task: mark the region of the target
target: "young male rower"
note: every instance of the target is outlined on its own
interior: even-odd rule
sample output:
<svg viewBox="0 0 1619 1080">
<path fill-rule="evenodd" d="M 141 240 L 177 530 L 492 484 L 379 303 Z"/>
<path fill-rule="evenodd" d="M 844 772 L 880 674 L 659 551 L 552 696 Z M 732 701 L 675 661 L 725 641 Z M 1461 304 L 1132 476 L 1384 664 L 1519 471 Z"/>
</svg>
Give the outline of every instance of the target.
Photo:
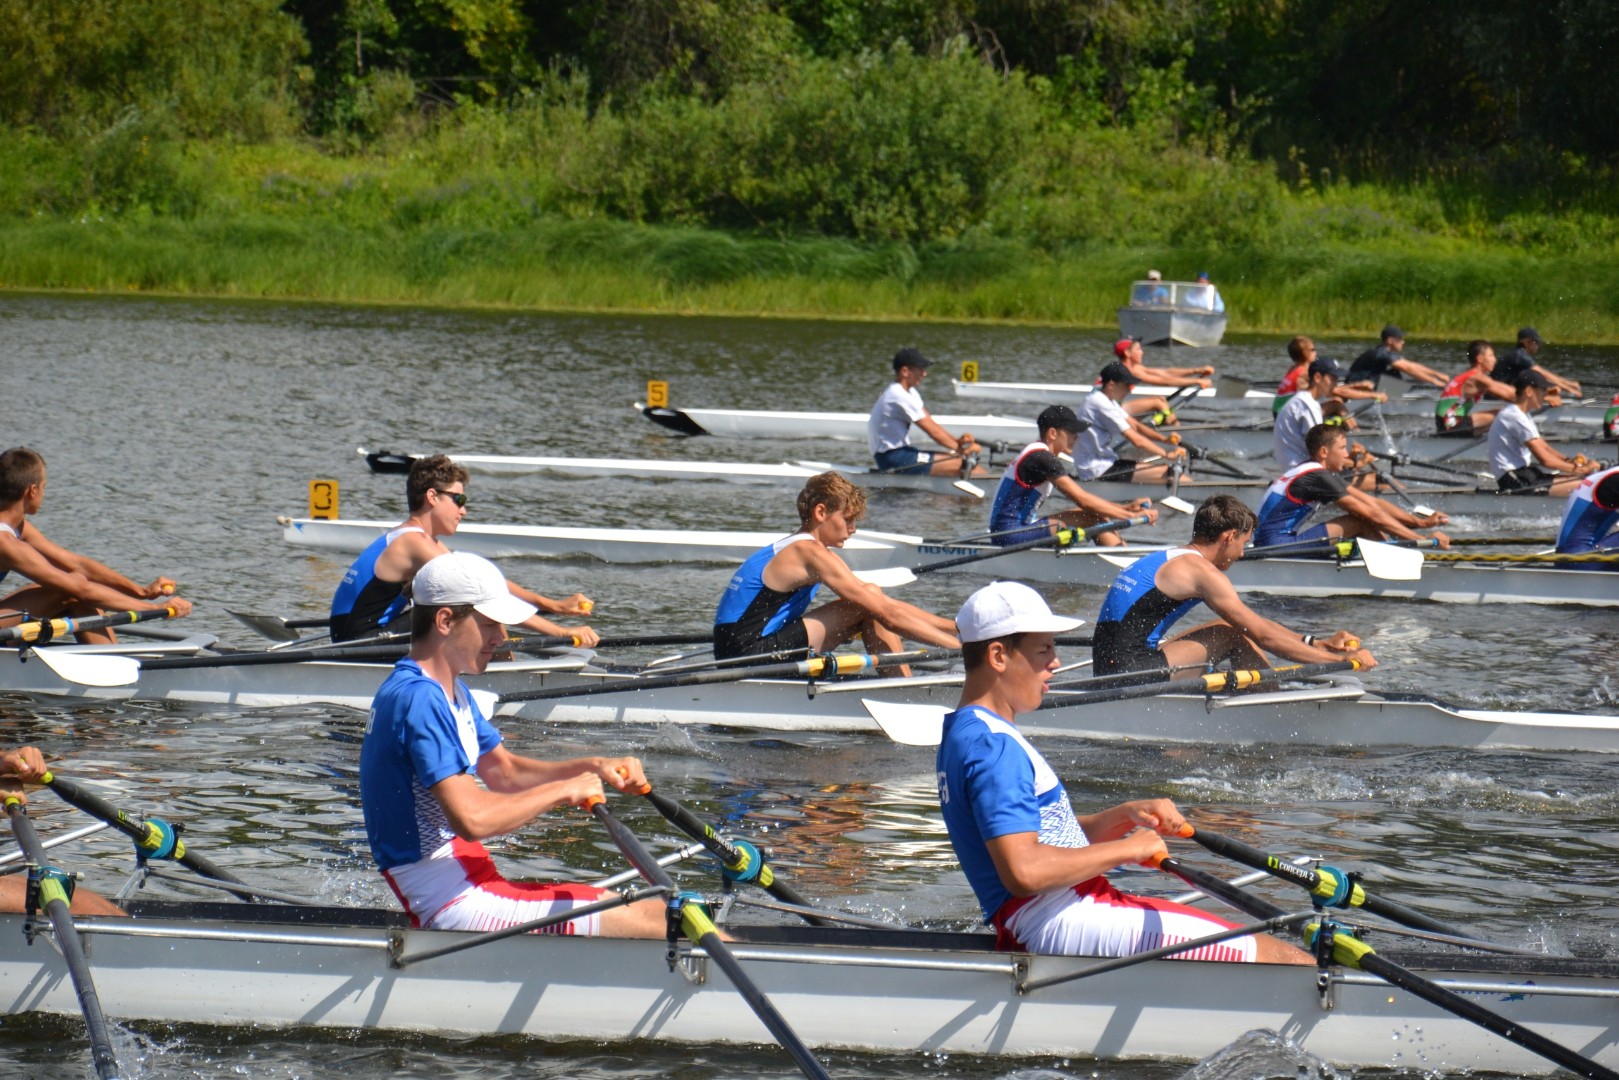
<svg viewBox="0 0 1619 1080">
<path fill-rule="evenodd" d="M 1435 411 L 1436 427 L 1439 433 L 1462 432 L 1481 438 L 1497 416 L 1498 408 L 1480 409 L 1479 404 L 1486 398 L 1508 403 L 1516 399 L 1513 386 L 1494 377 L 1498 362 L 1493 347 L 1481 339 L 1470 342 L 1467 348 L 1468 367 L 1451 379 L 1440 392 Z"/>
<path fill-rule="evenodd" d="M 1001 949 L 1068 955 L 1129 955 L 1218 933 L 1235 925 L 1175 902 L 1121 893 L 1102 875 L 1118 867 L 1148 861 L 1168 853 L 1161 835 L 1174 835 L 1186 825 L 1178 808 L 1168 799 L 1141 799 L 1078 816 L 1061 781 L 1043 757 L 1018 731 L 1016 717 L 1037 707 L 1058 662 L 1054 635 L 1080 626 L 1080 620 L 1054 616 L 1038 594 L 1020 583 L 998 582 L 973 593 L 957 615 L 966 669 L 964 689 L 956 710 L 946 715 L 936 765 L 941 808 L 954 849 Z M 1176 954 L 1179 959 L 1311 963 L 1309 955 L 1270 936 L 1241 936 Z"/>
<path fill-rule="evenodd" d="M 1491 473 L 1497 478 L 1499 490 L 1505 492 L 1541 493 L 1554 497 L 1564 497 L 1578 486 L 1579 478 L 1596 470 L 1597 463 L 1585 460 L 1582 455 L 1571 459 L 1552 448 L 1540 434 L 1531 414 L 1543 407 L 1553 386 L 1544 374 L 1530 370 L 1518 376 L 1515 386 L 1515 401 L 1501 410 L 1489 428 L 1487 450 Z"/>
<path fill-rule="evenodd" d="M 1149 482 L 1165 479 L 1173 461 L 1184 459 L 1186 450 L 1159 442 L 1154 429 L 1128 415 L 1122 404 L 1135 384 L 1135 378 L 1123 364 L 1114 361 L 1102 368 L 1098 385 L 1087 396 L 1076 415 L 1090 426 L 1076 438 L 1073 450 L 1076 477 L 1080 480 L 1115 480 L 1123 482 Z M 1121 439 L 1138 448 L 1144 455 L 1166 459 L 1164 464 L 1149 464 L 1138 458 L 1121 458 L 1111 444 Z"/>
<path fill-rule="evenodd" d="M 1194 387 L 1205 389 L 1213 385 L 1208 377 L 1216 373 L 1212 365 L 1193 367 L 1149 367 L 1144 362 L 1144 349 L 1138 337 L 1118 340 L 1113 349 L 1116 361 L 1128 371 L 1136 383 L 1177 388 Z M 1158 414 L 1173 422 L 1170 405 L 1166 398 L 1156 396 L 1131 396 L 1122 406 L 1132 418 L 1150 414 Z"/>
<path fill-rule="evenodd" d="M 1331 399 L 1346 373 L 1337 361 L 1329 357 L 1318 357 L 1310 362 L 1304 387 L 1292 397 L 1276 416 L 1273 425 L 1273 455 L 1281 469 L 1291 469 L 1309 460 L 1310 456 L 1305 444 L 1305 437 L 1310 430 L 1324 422 L 1322 403 Z"/>
<path fill-rule="evenodd" d="M 23 782 L 39 782 L 48 770 L 42 752 L 32 745 L 0 752 L 0 801 L 15 796 L 25 806 L 28 800 L 23 787 Z M 74 889 L 70 902 L 70 911 L 76 915 L 96 915 L 123 916 L 124 911 L 95 892 L 81 886 Z M 12 874 L 0 877 L 0 912 L 21 913 L 26 911 L 27 874 Z M 1 811 L 0 820 L 6 820 Z"/>
<path fill-rule="evenodd" d="M 876 402 L 868 418 L 868 443 L 878 470 L 949 476 L 961 475 L 962 459 L 977 450 L 977 444 L 968 432 L 954 437 L 936 421 L 925 407 L 918 389 L 932 361 L 916 348 L 899 349 L 892 361 L 895 377 Z M 942 454 L 919 450 L 909 442 L 913 424 L 950 453 Z M 979 477 L 989 475 L 980 467 L 974 466 L 970 475 Z"/>
<path fill-rule="evenodd" d="M 1612 466 L 1585 477 L 1568 496 L 1557 540 L 1556 552 L 1566 554 L 1619 554 L 1619 466 Z M 1593 563 L 1588 566 L 1593 569 L 1619 570 L 1619 563 Z"/>
<path fill-rule="evenodd" d="M 1146 497 L 1132 501 L 1128 506 L 1114 503 L 1085 490 L 1071 476 L 1058 455 L 1071 454 L 1077 437 L 1090 426 L 1065 405 L 1053 405 L 1042 411 L 1035 421 L 1042 437 L 1024 448 L 1008 466 L 996 489 L 990 513 L 991 540 L 1002 546 L 1035 540 L 1067 527 L 1083 527 L 1144 513 L 1156 524 L 1157 512 Z M 1038 512 L 1054 488 L 1075 503 L 1075 509 L 1041 517 Z M 1100 545 L 1115 546 L 1124 542 L 1116 532 L 1106 532 L 1095 538 Z"/>
<path fill-rule="evenodd" d="M 1385 540 L 1395 537 L 1412 540 L 1423 539 L 1415 528 L 1431 528 L 1448 523 L 1448 516 L 1438 513 L 1421 518 L 1383 499 L 1351 487 L 1344 474 L 1351 464 L 1347 438 L 1342 428 L 1321 424 L 1311 428 L 1304 442 L 1308 459 L 1285 471 L 1267 490 L 1257 514 L 1256 546 L 1264 547 L 1316 540 L 1327 541 L 1346 537 Z M 1310 517 L 1329 504 L 1345 512 L 1332 520 L 1309 525 Z M 1442 549 L 1449 549 L 1449 538 L 1436 530 L 1432 535 Z"/>
<path fill-rule="evenodd" d="M 1301 635 L 1250 610 L 1224 572 L 1240 559 L 1257 523 L 1254 513 L 1233 495 L 1215 495 L 1204 501 L 1195 512 L 1191 544 L 1145 556 L 1120 571 L 1105 598 L 1093 635 L 1094 672 L 1099 675 L 1148 670 L 1170 671 L 1228 662 L 1241 669 L 1266 667 L 1265 651 L 1299 662 L 1326 662 L 1354 659 L 1365 669 L 1376 665 L 1371 653 L 1358 646 L 1358 637 L 1344 630 L 1321 640 L 1309 634 Z M 1162 639 L 1171 626 L 1201 601 L 1219 617 L 1167 641 Z"/>
<path fill-rule="evenodd" d="M 1405 341 L 1402 329 L 1391 324 L 1383 328 L 1378 345 L 1362 353 L 1351 365 L 1346 382 L 1347 387 L 1377 389 L 1383 375 L 1392 375 L 1396 378 L 1407 378 L 1440 387 L 1444 386 L 1447 380 L 1442 374 L 1427 366 L 1404 357 L 1403 352 Z"/>
<path fill-rule="evenodd" d="M 13 571 L 33 583 L 0 597 L 0 627 L 12 626 L 27 619 L 83 618 L 109 611 L 172 609 L 181 617 L 192 610 L 189 602 L 173 594 L 176 582 L 161 575 L 144 587 L 95 560 L 52 543 L 29 518 L 39 513 L 45 493 L 47 476 L 43 456 L 28 448 L 16 447 L 0 453 L 0 583 Z M 80 643 L 106 644 L 117 641 L 111 629 L 80 631 L 75 636 Z"/>
<path fill-rule="evenodd" d="M 335 642 L 349 641 L 380 630 L 401 617 L 409 603 L 404 588 L 425 564 L 449 550 L 439 538 L 454 535 L 466 513 L 468 472 L 445 455 L 437 454 L 415 460 L 406 482 L 408 518 L 372 542 L 349 567 L 333 599 L 330 616 L 331 639 Z M 556 614 L 581 615 L 590 609 L 590 601 L 580 593 L 557 602 L 509 582 L 512 594 L 537 609 Z M 573 636 L 586 648 L 596 645 L 600 637 L 587 625 L 564 627 L 536 613 L 521 622 L 524 627 L 546 635 Z"/>
<path fill-rule="evenodd" d="M 1272 404 L 1273 417 L 1279 414 L 1292 398 L 1301 391 L 1301 385 L 1307 384 L 1309 367 L 1317 358 L 1318 354 L 1312 339 L 1301 335 L 1290 340 L 1287 349 L 1291 366 L 1279 383 Z M 1340 382 L 1333 390 L 1332 400 L 1336 400 L 1340 407 L 1348 400 L 1374 400 L 1380 403 L 1388 401 L 1388 395 L 1383 392 L 1362 387 L 1352 388 L 1345 386 Z M 1324 412 L 1331 401 L 1323 398 L 1322 407 Z"/>
<path fill-rule="evenodd" d="M 841 547 L 853 534 L 866 509 L 866 493 L 841 474 L 831 471 L 808 478 L 797 499 L 800 530 L 752 554 L 734 574 L 717 606 L 714 623 L 714 656 L 719 660 L 783 651 L 828 651 L 859 634 L 870 654 L 898 651 L 902 637 L 952 649 L 958 645 L 952 622 L 885 594 L 880 588 L 860 580 L 831 549 Z M 810 611 L 809 606 L 822 583 L 840 598 Z"/>
<path fill-rule="evenodd" d="M 434 557 L 414 575 L 410 654 L 398 663 L 375 696 L 360 753 L 360 797 L 369 846 L 377 866 L 417 927 L 484 931 L 510 926 L 591 904 L 612 894 L 588 885 L 511 882 L 502 877 L 482 841 L 517 830 L 558 806 L 581 806 L 603 794 L 604 782 L 619 790 L 639 791 L 647 784 L 641 762 L 633 757 L 592 757 L 547 762 L 511 752 L 459 677 L 483 671 L 506 638 L 506 626 L 524 623 L 536 609 L 513 594 L 497 567 L 478 556 L 456 551 Z M 652 899 L 588 915 L 545 930 L 557 934 L 663 937 L 665 902 Z"/>
<path fill-rule="evenodd" d="M 1546 377 L 1552 388 L 1577 398 L 1582 394 L 1581 384 L 1577 381 L 1561 377 L 1539 363 L 1539 354 L 1544 346 L 1543 340 L 1535 327 L 1523 327 L 1517 332 L 1516 347 L 1499 360 L 1495 378 L 1509 385 L 1514 385 L 1518 377 L 1527 371 L 1534 370 Z"/>
</svg>

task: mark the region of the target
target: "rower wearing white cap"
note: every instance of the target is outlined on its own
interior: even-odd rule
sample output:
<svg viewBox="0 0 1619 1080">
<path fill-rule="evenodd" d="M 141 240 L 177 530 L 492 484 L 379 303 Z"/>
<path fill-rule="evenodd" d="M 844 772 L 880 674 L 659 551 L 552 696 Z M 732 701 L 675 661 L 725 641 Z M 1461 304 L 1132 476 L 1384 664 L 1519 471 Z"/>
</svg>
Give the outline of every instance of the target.
<svg viewBox="0 0 1619 1080">
<path fill-rule="evenodd" d="M 590 904 L 611 894 L 588 885 L 506 881 L 481 841 L 516 830 L 553 808 L 582 805 L 602 795 L 604 782 L 619 790 L 640 791 L 647 786 L 642 764 L 635 757 L 589 757 L 547 762 L 511 753 L 459 677 L 483 671 L 506 638 L 506 627 L 530 619 L 536 608 L 513 595 L 498 568 L 479 556 L 458 552 L 432 558 L 415 576 L 411 650 L 377 691 L 360 754 L 360 800 L 373 859 L 418 928 L 489 930 L 514 925 Z M 654 899 L 587 915 L 549 928 L 549 933 L 663 937 L 665 904 Z"/>
<path fill-rule="evenodd" d="M 946 825 L 963 870 L 1003 949 L 1063 955 L 1128 955 L 1213 934 L 1235 925 L 1185 905 L 1122 893 L 1102 876 L 1112 869 L 1167 854 L 1162 836 L 1180 833 L 1186 821 L 1170 799 L 1139 799 L 1090 814 L 1077 815 L 1056 772 L 1016 728 L 1015 716 L 1037 708 L 1058 662 L 1054 635 L 1079 627 L 1081 620 L 1054 615 L 1037 592 L 1019 583 L 997 582 L 973 593 L 956 616 L 967 674 L 958 709 L 946 715 L 937 761 L 939 795 Z M 1311 963 L 1309 955 L 1273 937 L 1249 935 L 1202 946 L 1176 955 L 1186 959 Z"/>
</svg>

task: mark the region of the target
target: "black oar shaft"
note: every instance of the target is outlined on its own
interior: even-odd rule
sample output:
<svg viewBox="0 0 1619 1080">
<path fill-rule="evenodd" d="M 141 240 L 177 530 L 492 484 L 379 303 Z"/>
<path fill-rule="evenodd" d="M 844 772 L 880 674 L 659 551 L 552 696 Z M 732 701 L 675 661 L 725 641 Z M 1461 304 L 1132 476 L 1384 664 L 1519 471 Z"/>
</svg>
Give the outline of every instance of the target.
<svg viewBox="0 0 1619 1080">
<path fill-rule="evenodd" d="M 955 567 L 1018 552 L 1044 547 L 1061 547 L 1079 543 L 1087 538 L 1137 525 L 1146 524 L 1149 520 L 1146 514 L 1127 518 L 1110 520 L 1088 528 L 1063 528 L 1049 535 L 1032 540 L 993 549 L 931 562 L 913 567 L 912 571 L 918 575 Z"/>
<path fill-rule="evenodd" d="M 728 868 L 739 870 L 745 856 L 711 826 L 698 818 L 680 803 L 653 790 L 642 793 L 660 814 L 692 838 L 700 842 Z M 810 909 L 814 906 L 791 887 L 777 879 L 769 863 L 761 865 L 756 879 L 760 887 L 783 902 Z M 805 920 L 813 925 L 822 926 L 833 925 L 830 921 L 809 915 L 804 915 Z"/>
<path fill-rule="evenodd" d="M 79 933 L 73 922 L 69 903 L 60 883 L 47 876 L 40 884 L 41 900 L 55 930 L 56 943 L 68 968 L 87 1027 L 95 1073 L 102 1080 L 114 1080 L 119 1074 L 119 1067 L 112 1046 L 111 1034 L 91 974 L 89 964 Z M 46 853 L 20 799 L 12 795 L 4 801 L 13 832 L 28 861 L 42 870 L 48 866 Z"/>
<path fill-rule="evenodd" d="M 1156 681 L 1140 685 L 1118 686 L 1088 692 L 1048 694 L 1037 708 L 1041 710 L 1157 696 L 1172 693 L 1210 693 L 1250 687 L 1268 678 L 1284 678 L 1299 679 L 1358 669 L 1358 661 L 1347 660 L 1216 672 L 1185 679 Z"/>
<path fill-rule="evenodd" d="M 689 902 L 682 905 L 682 926 L 687 935 L 707 953 L 725 973 L 736 989 L 771 1033 L 793 1058 L 802 1072 L 813 1080 L 830 1080 L 830 1075 L 741 966 L 719 935 L 716 927 L 698 905 Z M 603 802 L 597 801 L 591 807 L 591 812 L 606 829 L 632 866 L 652 884 L 677 892 L 673 880 L 641 843 L 638 838 L 612 815 Z"/>
<path fill-rule="evenodd" d="M 1300 886 L 1318 897 L 1329 897 L 1337 891 L 1335 880 L 1330 880 L 1319 871 L 1307 866 L 1298 866 L 1225 835 L 1197 828 L 1190 837 L 1208 850 Z M 1472 938 L 1476 936 L 1429 917 L 1405 905 L 1369 894 L 1357 883 L 1348 886 L 1348 904 L 1411 927 L 1460 938 Z"/>
<path fill-rule="evenodd" d="M 82 618 L 65 617 L 46 620 L 33 620 L 0 630 L 0 641 L 45 642 L 74 633 L 170 618 L 177 614 L 176 608 L 164 608 L 126 611 Z"/>
</svg>

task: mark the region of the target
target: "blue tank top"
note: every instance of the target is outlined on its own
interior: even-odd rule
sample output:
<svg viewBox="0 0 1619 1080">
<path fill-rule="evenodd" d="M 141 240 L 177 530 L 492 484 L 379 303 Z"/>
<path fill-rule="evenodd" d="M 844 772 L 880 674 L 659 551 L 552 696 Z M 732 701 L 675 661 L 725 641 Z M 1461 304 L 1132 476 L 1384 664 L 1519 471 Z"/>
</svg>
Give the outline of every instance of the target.
<svg viewBox="0 0 1619 1080">
<path fill-rule="evenodd" d="M 1619 476 L 1619 465 L 1588 475 L 1568 496 L 1556 546 L 1556 552 L 1570 554 L 1588 553 L 1595 550 L 1603 539 L 1619 525 L 1619 504 L 1607 507 L 1597 500 L 1598 488 L 1605 480 Z"/>
<path fill-rule="evenodd" d="M 1003 532 L 1034 524 L 1038 519 L 1039 508 L 1050 494 L 1053 484 L 1049 481 L 1031 484 L 1018 477 L 1019 471 L 1031 454 L 1042 452 L 1050 454 L 1049 446 L 1037 441 L 1026 446 L 1006 469 L 995 492 L 990 515 L 990 529 L 994 532 Z"/>
<path fill-rule="evenodd" d="M 388 546 L 399 537 L 410 532 L 426 532 L 418 526 L 401 525 L 380 536 L 368 546 L 347 570 L 334 597 L 330 613 L 331 638 L 335 642 L 351 640 L 387 624 L 404 610 L 408 604 L 403 595 L 404 583 L 384 581 L 376 577 L 376 563 Z"/>
<path fill-rule="evenodd" d="M 1306 461 L 1288 470 L 1269 486 L 1258 510 L 1255 537 L 1256 546 L 1268 546 L 1292 539 L 1321 502 L 1340 498 L 1347 492 L 1342 487 L 1325 480 L 1324 465 L 1314 461 Z M 1299 480 L 1312 474 L 1321 474 L 1317 479 L 1322 481 L 1319 491 L 1296 491 L 1295 486 Z"/>
<path fill-rule="evenodd" d="M 1191 609 L 1202 602 L 1201 598 L 1179 599 L 1169 597 L 1156 587 L 1156 574 L 1170 559 L 1196 553 L 1193 548 L 1174 548 L 1146 555 L 1120 571 L 1106 596 L 1097 621 L 1093 650 L 1107 637 L 1119 646 L 1134 650 L 1156 650 L 1168 629 Z"/>
<path fill-rule="evenodd" d="M 719 602 L 714 621 L 716 626 L 736 625 L 738 629 L 756 637 L 768 636 L 789 622 L 800 618 L 808 608 L 819 587 L 818 583 L 809 584 L 791 592 L 782 592 L 768 588 L 762 581 L 763 570 L 777 554 L 793 543 L 813 539 L 808 533 L 795 533 L 761 549 L 750 556 L 734 574 Z M 756 631 L 749 629 L 752 622 L 759 624 Z"/>
</svg>

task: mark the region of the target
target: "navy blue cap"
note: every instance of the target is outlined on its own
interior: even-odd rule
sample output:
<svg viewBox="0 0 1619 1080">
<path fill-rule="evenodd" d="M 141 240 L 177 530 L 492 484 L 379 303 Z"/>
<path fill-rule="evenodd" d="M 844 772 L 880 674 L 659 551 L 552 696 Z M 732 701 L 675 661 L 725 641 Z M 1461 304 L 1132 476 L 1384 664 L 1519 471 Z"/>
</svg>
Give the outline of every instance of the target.
<svg viewBox="0 0 1619 1080">
<path fill-rule="evenodd" d="M 1307 370 L 1309 375 L 1325 374 L 1333 377 L 1341 381 L 1345 378 L 1347 373 L 1343 366 L 1336 360 L 1330 357 L 1318 356 L 1311 363 Z"/>
<path fill-rule="evenodd" d="M 933 362 L 917 349 L 910 346 L 899 350 L 895 355 L 892 362 L 894 371 L 898 372 L 902 367 L 910 367 L 920 369 L 925 369 Z"/>
</svg>

